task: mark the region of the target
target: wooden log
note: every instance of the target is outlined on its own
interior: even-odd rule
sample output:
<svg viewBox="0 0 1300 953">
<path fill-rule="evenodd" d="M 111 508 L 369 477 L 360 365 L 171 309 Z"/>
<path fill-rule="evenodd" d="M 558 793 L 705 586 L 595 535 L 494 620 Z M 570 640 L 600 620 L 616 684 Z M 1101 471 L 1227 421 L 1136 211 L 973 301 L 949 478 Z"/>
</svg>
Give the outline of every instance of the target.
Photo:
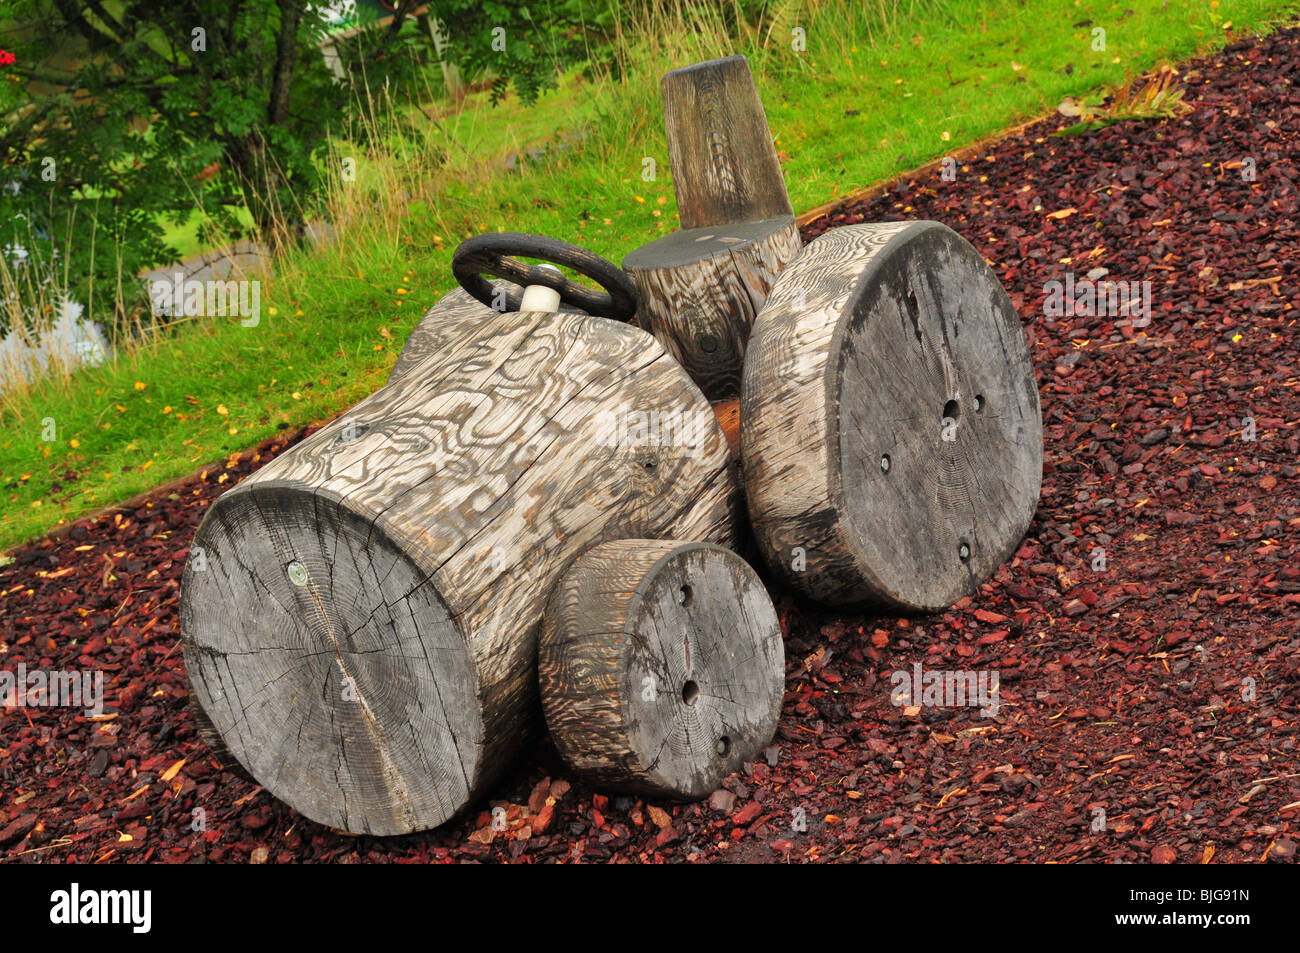
<svg viewBox="0 0 1300 953">
<path fill-rule="evenodd" d="M 690 229 L 725 224 L 794 218 L 766 116 L 746 57 L 738 55 L 694 64 L 668 73 L 660 80 L 667 140 L 681 229 Z"/>
<path fill-rule="evenodd" d="M 180 604 L 184 652 L 194 694 L 232 755 L 274 795 L 314 821 L 357 833 L 396 834 L 435 827 L 481 796 L 540 725 L 536 680 L 536 635 L 547 597 L 564 568 L 583 550 L 612 538 L 665 536 L 730 543 L 739 502 L 724 435 L 695 384 L 644 330 L 577 314 L 492 313 L 467 336 L 436 349 L 404 374 L 216 500 L 195 535 L 207 565 L 187 565 Z M 694 419 L 694 442 L 611 440 L 608 420 L 626 408 Z"/>
<path fill-rule="evenodd" d="M 638 320 L 677 359 L 711 400 L 731 398 L 739 394 L 745 350 L 753 321 L 778 273 L 798 254 L 802 243 L 792 216 L 678 231 L 631 252 L 622 263 L 638 289 Z"/>
<path fill-rule="evenodd" d="M 634 251 L 622 263 L 638 288 L 638 319 L 687 370 L 711 400 L 738 396 L 745 348 L 752 322 L 778 272 L 799 253 L 801 243 L 765 114 L 747 61 L 742 55 L 697 64 L 665 74 L 661 83 L 668 147 L 682 230 Z"/>
<path fill-rule="evenodd" d="M 741 457 L 751 523 L 768 564 L 802 593 L 831 604 L 873 602 L 904 609 L 933 610 L 948 606 L 973 590 L 1013 552 L 1035 513 L 1041 480 L 1043 441 L 1037 385 L 1023 329 L 1006 293 L 979 253 L 957 234 L 935 222 L 858 225 L 834 229 L 811 243 L 778 279 L 755 323 L 745 367 L 741 409 Z"/>
<path fill-rule="evenodd" d="M 458 288 L 443 296 L 426 314 L 410 334 L 388 378 L 388 384 L 396 381 L 426 357 L 468 334 L 473 334 L 476 327 L 497 313 L 483 305 L 462 289 Z M 735 396 L 713 402 L 713 412 L 722 428 L 738 469 L 739 463 L 739 392 Z M 582 314 L 582 310 L 561 304 L 559 310 L 566 313 Z M 495 285 L 507 285 L 507 282 L 497 281 Z"/>
<path fill-rule="evenodd" d="M 410 334 L 386 382 L 393 383 L 428 356 L 454 342 L 465 340 L 474 334 L 476 329 L 497 314 L 495 310 L 480 302 L 462 288 L 457 287 L 442 296 L 427 312 Z M 499 288 L 518 291 L 518 286 L 500 279 L 490 281 L 494 289 Z M 578 309 L 561 303 L 558 310 L 565 313 L 584 313 Z"/>
<path fill-rule="evenodd" d="M 778 618 L 760 579 L 743 559 L 720 546 L 664 540 L 628 539 L 602 544 L 580 557 L 561 579 L 550 601 L 539 643 L 538 677 L 547 723 L 558 750 L 575 773 L 599 788 L 653 797 L 700 799 L 718 788 L 722 780 L 758 755 L 775 733 L 784 690 L 784 654 Z"/>
</svg>

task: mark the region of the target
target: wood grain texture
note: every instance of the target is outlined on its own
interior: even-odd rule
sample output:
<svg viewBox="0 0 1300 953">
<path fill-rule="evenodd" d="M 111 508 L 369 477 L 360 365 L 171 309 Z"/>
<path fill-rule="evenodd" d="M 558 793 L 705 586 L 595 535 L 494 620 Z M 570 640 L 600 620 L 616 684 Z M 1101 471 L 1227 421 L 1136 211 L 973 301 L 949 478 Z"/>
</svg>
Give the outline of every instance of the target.
<svg viewBox="0 0 1300 953">
<path fill-rule="evenodd" d="M 580 552 L 608 539 L 663 536 L 730 543 L 736 528 L 738 497 L 725 438 L 698 389 L 646 331 L 578 314 L 488 313 L 464 337 L 443 340 L 403 375 L 218 498 L 195 535 L 207 556 L 205 571 L 186 566 L 181 609 L 184 650 L 195 694 L 230 751 L 270 792 L 313 820 L 358 833 L 393 834 L 435 827 L 485 792 L 540 723 L 536 686 L 536 634 L 547 596 L 563 570 Z M 691 446 L 609 440 L 608 417 L 629 409 L 708 418 Z"/>
<path fill-rule="evenodd" d="M 422 360 L 452 342 L 463 340 L 475 334 L 475 329 L 498 313 L 475 299 L 462 288 L 458 287 L 445 294 L 426 313 L 410 334 L 388 378 L 390 385 Z M 491 282 L 493 289 L 521 292 L 517 285 L 498 279 Z M 562 304 L 558 310 L 565 313 L 585 313 L 576 308 Z"/>
<path fill-rule="evenodd" d="M 562 577 L 550 601 L 539 643 L 539 684 L 548 726 L 562 757 L 578 775 L 599 788 L 655 797 L 699 800 L 718 788 L 723 779 L 757 756 L 774 734 L 784 691 L 784 655 L 780 628 L 774 608 L 757 574 L 735 553 L 710 544 L 628 539 L 602 544 L 582 556 Z"/>
<path fill-rule="evenodd" d="M 763 107 L 747 59 L 739 55 L 700 63 L 667 73 L 661 82 L 667 140 L 680 221 L 683 229 L 794 217 Z"/>
<path fill-rule="evenodd" d="M 806 595 L 831 604 L 873 602 L 904 609 L 931 610 L 946 607 L 970 592 L 1013 552 L 1033 517 L 1040 489 L 1043 445 L 1038 391 L 1023 330 L 1005 292 L 978 252 L 952 231 L 933 221 L 850 226 L 832 230 L 809 245 L 778 279 L 755 323 L 745 368 L 741 413 L 741 452 L 748 507 L 756 538 L 770 566 Z"/>
<path fill-rule="evenodd" d="M 745 350 L 753 321 L 778 273 L 799 253 L 802 244 L 792 216 L 775 219 L 685 230 L 672 233 L 629 254 L 622 264 L 637 287 L 639 302 L 638 319 L 686 369 L 711 401 L 739 395 Z"/>
</svg>

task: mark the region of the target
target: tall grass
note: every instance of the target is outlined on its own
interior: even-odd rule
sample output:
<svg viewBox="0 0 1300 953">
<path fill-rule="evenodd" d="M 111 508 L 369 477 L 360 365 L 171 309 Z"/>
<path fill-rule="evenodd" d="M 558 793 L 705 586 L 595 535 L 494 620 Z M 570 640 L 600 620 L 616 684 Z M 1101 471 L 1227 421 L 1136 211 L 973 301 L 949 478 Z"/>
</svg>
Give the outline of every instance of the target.
<svg viewBox="0 0 1300 953">
<path fill-rule="evenodd" d="M 82 363 L 74 349 L 60 346 L 79 324 L 85 306 L 74 309 L 69 300 L 71 247 L 52 249 L 29 229 L 26 235 L 0 251 L 0 408 L 12 412 L 27 402 L 36 388 L 66 387 Z M 110 313 L 117 315 L 121 310 L 121 297 L 108 291 Z M 100 347 L 106 358 L 111 343 L 106 337 Z M 69 243 L 74 229 L 68 229 Z"/>
<path fill-rule="evenodd" d="M 511 96 L 495 108 L 479 93 L 458 104 L 426 96 L 414 104 L 375 88 L 349 124 L 333 130 L 320 161 L 325 189 L 313 205 L 287 210 L 271 272 L 262 276 L 263 321 L 253 329 L 222 318 L 205 318 L 126 340 L 105 366 L 50 378 L 0 403 L 0 548 L 244 449 L 288 427 L 325 419 L 381 386 L 411 327 L 440 295 L 456 286 L 449 267 L 453 249 L 470 234 L 499 230 L 542 233 L 573 242 L 614 261 L 677 226 L 658 85 L 663 72 L 703 59 L 741 52 L 749 57 L 780 153 L 793 206 L 802 211 L 932 159 L 1060 104 L 1065 96 L 1080 101 L 1157 63 L 1223 45 L 1223 20 L 1254 30 L 1294 15 L 1295 0 L 1224 0 L 1217 10 L 1194 0 L 1088 0 L 1063 8 L 1053 0 L 872 0 L 852 5 L 816 0 L 689 2 L 646 0 L 622 21 L 614 43 L 587 76 L 574 70 L 530 109 Z M 294 242 L 289 220 L 303 216 L 331 223 L 327 239 L 309 247 Z M 1088 34 L 1072 24 L 1086 18 L 1125 27 L 1112 30 L 1112 51 L 1090 53 Z M 27 286 L 31 312 L 57 305 Z M 641 177 L 644 157 L 656 157 L 660 172 L 652 182 Z M 0 274 L 0 291 L 21 286 L 22 276 Z M 57 420 L 58 439 L 42 438 L 41 421 Z M 803 29 L 807 52 L 794 51 L 795 29 Z M 95 289 L 96 312 L 114 290 Z M 527 157 L 535 146 L 548 150 L 539 162 Z M 344 159 L 352 160 L 355 178 L 343 176 Z"/>
<path fill-rule="evenodd" d="M 748 56 L 757 75 L 807 71 L 841 62 L 853 75 L 856 44 L 877 42 L 893 35 L 896 21 L 922 12 L 936 17 L 944 5 L 940 0 L 870 0 L 849 5 L 831 0 L 721 0 L 644 0 L 628 6 L 609 0 L 616 13 L 607 59 L 594 56 L 583 77 L 575 71 L 566 76 L 566 89 L 581 89 L 582 119 L 554 116 L 549 128 L 533 126 L 530 136 L 520 140 L 483 95 L 453 104 L 430 84 L 418 106 L 397 101 L 387 88 L 373 89 L 364 82 L 350 117 L 331 136 L 323 156 L 324 190 L 305 207 L 273 208 L 273 224 L 259 238 L 270 247 L 280 275 L 293 289 L 313 273 L 346 273 L 347 248 L 378 242 L 395 252 L 415 229 L 449 241 L 464 232 L 464 196 L 480 195 L 503 175 L 501 160 L 530 146 L 568 134 L 570 148 L 579 137 L 585 162 L 607 166 L 626 161 L 629 143 L 646 143 L 641 152 L 662 144 L 658 76 L 683 64 L 740 53 Z M 112 351 L 141 347 L 159 327 L 152 315 L 128 308 L 127 286 L 136 278 L 117 270 L 108 283 L 91 288 L 85 316 L 109 329 Z M 22 276 L 0 259 L 5 316 L 29 344 L 50 332 L 49 322 L 59 314 L 60 290 L 31 281 L 32 268 Z M 0 407 L 18 414 L 31 386 L 25 375 L 6 373 L 0 384 Z M 334 240 L 304 251 L 296 225 L 309 218 L 326 221 Z M 66 384 L 75 366 L 58 359 L 47 367 L 50 384 Z M 807 56 L 789 55 L 799 38 L 817 51 Z M 355 161 L 356 180 L 340 175 L 345 158 Z M 252 183 L 266 195 L 278 194 L 268 183 Z M 409 225 L 414 208 L 426 221 Z"/>
<path fill-rule="evenodd" d="M 647 0 L 621 10 L 612 35 L 612 59 L 591 61 L 584 75 L 572 71 L 561 88 L 577 95 L 587 112 L 563 117 L 552 93 L 536 109 L 557 112 L 554 122 L 523 141 L 512 134 L 512 122 L 480 96 L 450 109 L 430 100 L 415 107 L 399 102 L 385 89 L 364 92 L 348 124 L 331 137 L 324 167 L 340 171 L 348 158 L 355 162 L 356 180 L 327 174 L 320 207 L 335 237 L 329 244 L 280 258 L 280 274 L 295 291 L 311 269 L 342 275 L 359 241 L 367 245 L 378 243 L 396 255 L 404 244 L 426 237 L 430 248 L 452 247 L 465 234 L 467 213 L 472 219 L 475 201 L 516 184 L 520 190 L 563 182 L 578 162 L 589 168 L 627 168 L 633 152 L 664 151 L 658 77 L 683 64 L 736 54 L 747 55 L 756 74 L 808 69 L 812 57 L 791 56 L 800 29 L 803 41 L 818 44 L 817 62 L 840 59 L 852 66 L 856 44 L 895 35 L 893 25 L 900 15 L 940 9 L 940 0 L 877 0 L 848 6 L 828 0 L 777 0 L 765 3 L 703 3 L 680 0 Z M 525 168 L 516 177 L 506 177 L 502 160 L 538 141 L 578 152 L 569 162 Z"/>
<path fill-rule="evenodd" d="M 65 236 L 62 247 L 55 247 L 29 227 L 0 253 L 0 411 L 18 416 L 36 393 L 65 391 L 85 362 L 59 343 L 67 344 L 70 335 L 95 341 L 95 352 L 103 358 L 95 364 L 116 368 L 121 357 L 148 345 L 159 335 L 205 319 L 201 317 L 157 316 L 142 302 L 147 296 L 141 278 L 124 269 L 125 245 L 114 235 L 106 239 L 98 229 L 93 211 L 83 213 L 75 203 L 67 213 L 66 227 L 54 227 L 54 232 Z M 110 262 L 104 280 L 86 280 L 84 297 L 72 290 L 82 284 L 72 272 L 76 242 L 87 242 L 90 260 Z M 271 238 L 279 248 L 287 247 L 287 217 L 280 214 Z M 97 203 L 102 197 L 90 194 L 83 199 L 86 204 Z M 214 232 L 218 246 L 231 238 Z"/>
</svg>

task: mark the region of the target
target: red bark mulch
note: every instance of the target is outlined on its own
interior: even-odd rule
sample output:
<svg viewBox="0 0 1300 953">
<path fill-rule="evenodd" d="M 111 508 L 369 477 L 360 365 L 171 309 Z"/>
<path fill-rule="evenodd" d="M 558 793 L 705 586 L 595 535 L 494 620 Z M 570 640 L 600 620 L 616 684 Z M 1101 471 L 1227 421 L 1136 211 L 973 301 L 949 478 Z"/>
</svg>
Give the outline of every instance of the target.
<svg viewBox="0 0 1300 953">
<path fill-rule="evenodd" d="M 1300 30 L 1237 44 L 1182 71 L 1194 113 L 1166 123 L 1122 123 L 1086 137 L 1049 138 L 1071 120 L 1050 120 L 997 143 L 945 183 L 938 172 L 806 227 L 805 238 L 849 222 L 933 218 L 958 230 L 992 262 L 1023 319 L 1039 377 L 1047 450 L 1040 510 L 1019 553 L 975 597 L 932 617 L 838 615 L 780 596 L 788 663 L 786 702 L 773 748 L 704 804 L 674 805 L 605 797 L 571 780 L 545 743 L 497 787 L 511 829 L 492 832 L 488 806 L 435 832 L 388 839 L 347 836 L 310 822 L 213 762 L 196 735 L 178 641 L 178 579 L 192 533 L 213 498 L 286 446 L 273 441 L 141 506 L 22 547 L 0 575 L 0 655 L 4 667 L 103 670 L 109 716 L 96 722 L 71 709 L 0 708 L 0 858 L 27 861 L 412 862 L 471 859 L 854 861 L 1292 861 L 1300 822 L 1298 469 L 1297 220 Z M 1044 282 L 1094 270 L 1154 285 L 1150 327 L 1135 330 L 1116 318 L 1043 317 Z M 975 708 L 895 708 L 890 675 L 921 661 L 927 669 L 997 670 L 1002 710 L 989 720 Z M 1242 158 L 1254 158 L 1255 181 L 1242 178 Z"/>
</svg>

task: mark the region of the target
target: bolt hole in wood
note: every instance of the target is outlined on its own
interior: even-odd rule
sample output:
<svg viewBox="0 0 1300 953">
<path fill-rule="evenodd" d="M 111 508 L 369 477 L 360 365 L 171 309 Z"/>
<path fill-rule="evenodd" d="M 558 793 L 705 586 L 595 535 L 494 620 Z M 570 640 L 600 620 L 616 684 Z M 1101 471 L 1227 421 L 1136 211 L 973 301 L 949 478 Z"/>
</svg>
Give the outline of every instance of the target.
<svg viewBox="0 0 1300 953">
<path fill-rule="evenodd" d="M 689 680 L 683 685 L 682 694 L 682 698 L 684 703 L 689 706 L 693 706 L 701 693 L 698 685 L 695 681 Z"/>
<path fill-rule="evenodd" d="M 948 400 L 945 404 L 942 411 L 942 420 L 948 420 L 957 421 L 960 414 L 960 404 L 955 400 Z"/>
<path fill-rule="evenodd" d="M 958 551 L 959 559 L 964 563 L 969 561 L 971 553 L 970 545 L 967 542 L 963 541 L 959 544 Z"/>
<path fill-rule="evenodd" d="M 678 595 L 678 603 L 683 607 L 689 607 L 692 602 L 694 593 L 692 587 L 688 585 L 684 585 L 680 587 Z"/>
<path fill-rule="evenodd" d="M 978 413 L 983 413 L 987 406 L 985 397 L 981 394 L 977 394 L 975 398 L 975 411 Z"/>
<path fill-rule="evenodd" d="M 889 473 L 892 466 L 892 460 L 889 454 L 882 455 L 880 465 L 882 473 Z"/>
<path fill-rule="evenodd" d="M 718 741 L 716 747 L 717 754 L 721 757 L 725 757 L 729 754 L 731 746 L 731 739 L 727 736 L 721 736 Z"/>
</svg>

